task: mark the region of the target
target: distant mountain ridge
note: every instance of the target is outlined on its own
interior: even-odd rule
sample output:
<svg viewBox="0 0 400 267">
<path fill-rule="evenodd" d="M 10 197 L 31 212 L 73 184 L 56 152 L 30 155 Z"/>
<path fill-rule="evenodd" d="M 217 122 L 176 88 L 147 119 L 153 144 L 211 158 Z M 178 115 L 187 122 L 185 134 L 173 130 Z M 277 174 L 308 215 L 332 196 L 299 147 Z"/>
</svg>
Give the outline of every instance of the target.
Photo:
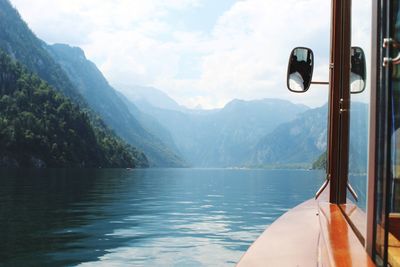
<svg viewBox="0 0 400 267">
<path fill-rule="evenodd" d="M 119 97 L 120 97 L 127 107 L 132 115 L 136 118 L 147 131 L 151 133 L 162 141 L 166 145 L 177 155 L 182 158 L 183 158 L 178 149 L 169 131 L 156 119 L 150 115 L 140 111 L 138 107 L 130 101 L 121 93 L 117 93 Z M 185 167 L 188 163 L 184 163 Z"/>
<path fill-rule="evenodd" d="M 128 99 L 133 103 L 137 104 L 148 105 L 159 108 L 168 110 L 183 111 L 181 112 L 190 111 L 185 107 L 180 105 L 174 100 L 165 93 L 164 92 L 153 87 L 145 86 L 135 86 L 119 85 L 118 88 L 124 96 Z"/>
<path fill-rule="evenodd" d="M 203 167 L 228 167 L 242 165 L 246 163 L 259 139 L 276 128 L 280 124 L 294 119 L 296 115 L 308 109 L 305 105 L 297 105 L 285 100 L 273 99 L 263 99 L 250 101 L 238 100 L 234 100 L 228 103 L 224 108 L 210 111 L 196 112 L 189 111 L 185 112 L 180 111 L 163 109 L 146 104 L 137 104 L 142 111 L 157 119 L 171 134 L 175 143 L 183 156 L 192 166 Z"/>
<path fill-rule="evenodd" d="M 150 114 L 170 131 L 174 141 L 184 157 L 194 166 L 201 167 L 227 167 L 236 166 L 259 167 L 311 168 L 312 164 L 325 152 L 327 143 L 327 105 L 317 108 L 310 109 L 303 105 L 297 105 L 285 100 L 275 99 L 268 99 L 248 101 L 234 99 L 228 103 L 221 109 L 199 111 L 189 110 L 184 111 L 168 110 L 153 106 L 146 102 L 137 102 L 137 106 L 145 113 Z M 366 117 L 368 113 L 366 104 L 354 102 L 352 106 L 351 127 L 350 170 L 364 169 L 366 162 L 366 146 L 365 141 L 367 132 Z"/>
<path fill-rule="evenodd" d="M 293 120 L 280 125 L 269 134 L 264 136 L 258 143 L 252 156 L 249 162 L 250 165 L 263 166 L 279 165 L 294 166 L 304 166 L 313 162 L 326 149 L 327 127 L 327 105 L 321 106 L 323 107 L 308 110 L 300 114 Z"/>
<path fill-rule="evenodd" d="M 249 165 L 262 167 L 271 166 L 278 166 L 312 168 L 324 168 L 326 159 L 327 135 L 327 117 L 328 107 L 325 105 L 321 107 L 308 110 L 298 115 L 296 119 L 278 126 L 274 131 L 262 138 L 257 145 L 252 157 L 249 161 Z M 349 165 L 350 172 L 365 172 L 367 166 L 368 114 L 368 104 L 352 101 L 350 111 L 350 139 L 349 148 L 350 152 Z"/>
</svg>

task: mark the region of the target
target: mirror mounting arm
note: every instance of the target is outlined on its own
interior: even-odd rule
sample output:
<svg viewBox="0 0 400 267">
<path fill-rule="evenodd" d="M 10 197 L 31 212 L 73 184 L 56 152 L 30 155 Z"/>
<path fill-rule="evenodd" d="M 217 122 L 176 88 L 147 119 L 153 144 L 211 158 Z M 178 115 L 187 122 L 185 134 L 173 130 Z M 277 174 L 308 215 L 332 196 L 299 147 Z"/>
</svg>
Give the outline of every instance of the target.
<svg viewBox="0 0 400 267">
<path fill-rule="evenodd" d="M 316 81 L 312 81 L 311 84 L 327 85 L 329 85 L 329 82 Z"/>
</svg>

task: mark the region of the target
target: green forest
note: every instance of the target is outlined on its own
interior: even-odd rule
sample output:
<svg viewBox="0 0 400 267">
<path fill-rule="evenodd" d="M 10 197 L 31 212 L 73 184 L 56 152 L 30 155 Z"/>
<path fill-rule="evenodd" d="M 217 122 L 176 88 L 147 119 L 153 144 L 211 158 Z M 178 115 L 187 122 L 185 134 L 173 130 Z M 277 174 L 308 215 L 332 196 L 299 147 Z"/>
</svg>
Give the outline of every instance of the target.
<svg viewBox="0 0 400 267">
<path fill-rule="evenodd" d="M 148 165 L 145 155 L 128 145 L 112 133 L 99 118 L 95 118 L 87 111 L 82 109 L 42 80 L 35 74 L 28 71 L 24 66 L 10 58 L 6 53 L 0 51 L 0 166 L 29 167 L 144 167 Z"/>
</svg>

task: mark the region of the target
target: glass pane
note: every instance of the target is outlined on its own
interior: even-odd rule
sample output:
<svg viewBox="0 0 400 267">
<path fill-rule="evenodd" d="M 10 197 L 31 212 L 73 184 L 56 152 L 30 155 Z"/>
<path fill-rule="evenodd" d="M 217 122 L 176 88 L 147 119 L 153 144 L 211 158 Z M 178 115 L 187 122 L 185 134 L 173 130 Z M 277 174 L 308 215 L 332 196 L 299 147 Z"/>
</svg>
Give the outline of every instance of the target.
<svg viewBox="0 0 400 267">
<path fill-rule="evenodd" d="M 350 84 L 352 92 L 358 92 L 351 94 L 350 117 L 349 163 L 349 183 L 358 197 L 358 202 L 348 189 L 347 196 L 349 200 L 347 206 L 356 205 L 359 209 L 356 216 L 350 216 L 350 220 L 358 220 L 353 222 L 363 236 L 365 236 L 366 217 L 365 214 L 367 199 L 367 182 L 368 160 L 369 115 L 370 90 L 371 56 L 371 6 L 372 0 L 353 0 L 352 5 L 352 27 L 351 36 L 352 44 L 351 63 Z M 363 50 L 364 57 L 361 56 Z"/>
<path fill-rule="evenodd" d="M 400 65 L 392 65 L 391 82 L 391 86 L 389 90 L 389 98 L 391 101 L 390 115 L 389 113 L 391 134 L 390 137 L 390 151 L 391 161 L 390 159 L 391 168 L 389 176 L 388 195 L 389 200 L 388 215 L 388 261 L 391 266 L 400 266 L 400 190 L 399 186 L 400 176 Z M 394 40 L 400 40 L 400 9 L 398 3 L 393 3 L 392 7 L 394 19 Z M 394 54 L 399 53 L 398 49 L 393 51 Z"/>
<path fill-rule="evenodd" d="M 389 98 L 388 89 L 390 82 L 388 68 L 384 68 L 378 63 L 376 67 L 377 75 L 376 101 L 376 119 L 376 159 L 375 166 L 376 170 L 375 185 L 375 194 L 374 239 L 375 240 L 373 257 L 377 266 L 387 266 L 387 250 L 384 248 L 387 247 L 385 224 L 387 218 L 386 214 L 387 202 L 386 200 L 388 173 L 387 169 L 389 164 L 387 155 L 388 149 L 388 135 L 390 118 L 388 117 L 389 111 L 389 103 L 391 103 Z M 393 23 L 392 18 L 389 18 L 388 9 L 389 1 L 385 1 L 377 3 L 378 9 L 376 12 L 378 19 L 377 39 L 376 50 L 378 62 L 383 62 L 383 58 L 387 55 L 387 49 L 383 49 L 383 39 L 392 35 L 388 30 L 387 25 Z"/>
</svg>

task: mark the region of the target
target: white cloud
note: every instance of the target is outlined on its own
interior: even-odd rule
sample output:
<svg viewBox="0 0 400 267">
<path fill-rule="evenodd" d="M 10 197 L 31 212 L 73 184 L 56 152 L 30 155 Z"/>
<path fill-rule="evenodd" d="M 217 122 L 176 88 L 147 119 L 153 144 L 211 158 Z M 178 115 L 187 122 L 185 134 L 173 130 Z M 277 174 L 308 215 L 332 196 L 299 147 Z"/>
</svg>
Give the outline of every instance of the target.
<svg viewBox="0 0 400 267">
<path fill-rule="evenodd" d="M 209 107 L 234 98 L 248 99 L 270 97 L 284 98 L 314 106 L 319 105 L 327 101 L 327 87 L 323 88 L 319 87 L 313 88 L 306 94 L 301 95 L 289 93 L 285 84 L 286 67 L 288 55 L 293 47 L 299 45 L 307 45 L 316 49 L 317 54 L 316 77 L 322 80 L 328 80 L 328 68 L 327 59 L 329 52 L 329 5 L 316 1 L 285 1 L 285 3 L 273 1 L 256 0 L 238 2 L 231 9 L 221 16 L 209 38 L 196 40 L 205 51 L 201 61 L 201 74 L 199 78 L 190 80 L 156 80 L 155 85 L 161 88 L 167 88 L 177 99 L 185 88 L 198 92 L 196 97 L 202 106 Z M 321 39 L 325 40 L 321 46 Z"/>
<path fill-rule="evenodd" d="M 283 1 L 265 0 L 251 0 L 235 2 L 229 9 L 223 11 L 212 29 L 208 31 L 195 31 L 178 23 L 179 17 L 182 13 L 201 7 L 204 2 L 195 0 L 145 1 L 117 0 L 113 1 L 85 0 L 60 0 L 56 1 L 46 0 L 12 0 L 24 18 L 39 36 L 49 43 L 63 42 L 82 47 L 89 58 L 95 62 L 112 84 L 136 84 L 151 85 L 162 89 L 183 104 L 191 106 L 200 105 L 207 108 L 222 106 L 232 98 L 251 99 L 272 97 L 288 99 L 314 106 L 327 102 L 327 87 L 313 87 L 305 94 L 293 94 L 286 89 L 285 80 L 287 59 L 292 48 L 296 46 L 308 46 L 314 49 L 316 57 L 315 78 L 321 80 L 328 80 L 328 69 L 330 10 L 329 1 L 311 0 L 287 0 Z"/>
</svg>

